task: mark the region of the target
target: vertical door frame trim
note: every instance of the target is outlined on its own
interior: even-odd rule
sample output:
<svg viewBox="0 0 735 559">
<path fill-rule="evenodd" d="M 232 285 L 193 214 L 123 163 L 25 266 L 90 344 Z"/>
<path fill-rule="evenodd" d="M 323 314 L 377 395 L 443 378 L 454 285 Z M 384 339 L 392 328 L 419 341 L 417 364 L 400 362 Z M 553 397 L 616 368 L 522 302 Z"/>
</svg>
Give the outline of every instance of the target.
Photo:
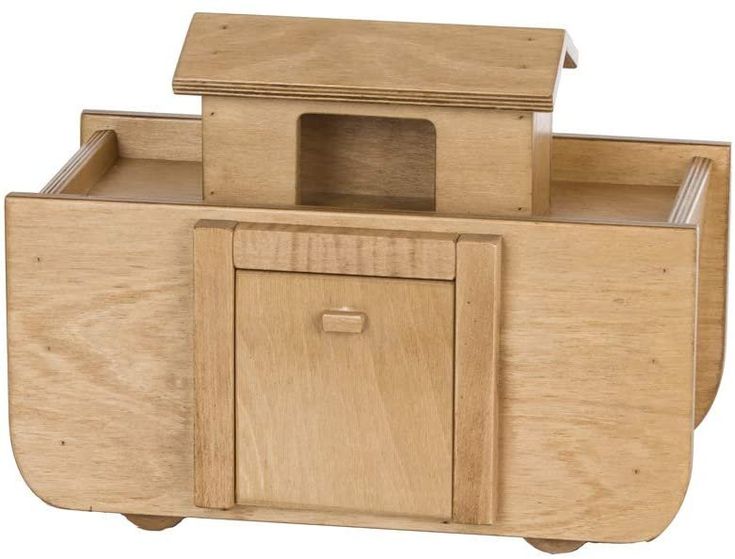
<svg viewBox="0 0 735 559">
<path fill-rule="evenodd" d="M 227 509 L 234 507 L 236 494 L 235 453 L 235 273 L 232 249 L 236 222 L 202 220 L 197 223 L 194 230 L 194 470 L 194 503 L 198 508 Z"/>
<path fill-rule="evenodd" d="M 487 235 L 463 235 L 458 238 L 456 256 L 457 268 L 455 284 L 454 438 L 453 445 L 453 522 L 465 524 L 493 524 L 497 518 L 498 500 L 498 449 L 499 445 L 498 380 L 502 242 L 502 237 Z"/>
</svg>

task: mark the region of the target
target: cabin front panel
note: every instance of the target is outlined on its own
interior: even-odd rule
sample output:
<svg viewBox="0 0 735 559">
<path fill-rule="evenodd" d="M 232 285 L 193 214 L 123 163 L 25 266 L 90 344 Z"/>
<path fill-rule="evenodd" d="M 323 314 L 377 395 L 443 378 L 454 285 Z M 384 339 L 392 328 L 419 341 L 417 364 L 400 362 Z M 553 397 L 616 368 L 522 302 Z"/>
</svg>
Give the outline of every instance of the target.
<svg viewBox="0 0 735 559">
<path fill-rule="evenodd" d="M 247 99 L 208 96 L 203 98 L 203 149 L 204 173 L 203 196 L 208 203 L 239 205 L 293 205 L 299 203 L 316 206 L 414 210 L 458 214 L 522 216 L 545 213 L 548 209 L 550 157 L 550 126 L 546 125 L 550 116 L 535 117 L 533 112 L 441 107 L 422 107 L 378 104 L 259 98 Z"/>
</svg>

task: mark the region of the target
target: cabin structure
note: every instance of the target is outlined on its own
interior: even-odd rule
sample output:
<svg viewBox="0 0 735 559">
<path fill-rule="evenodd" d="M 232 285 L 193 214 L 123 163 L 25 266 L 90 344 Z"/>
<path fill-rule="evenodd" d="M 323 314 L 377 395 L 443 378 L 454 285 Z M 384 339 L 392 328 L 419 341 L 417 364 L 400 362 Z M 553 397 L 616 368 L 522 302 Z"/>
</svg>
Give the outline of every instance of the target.
<svg viewBox="0 0 735 559">
<path fill-rule="evenodd" d="M 550 197 L 552 110 L 562 67 L 576 67 L 576 50 L 565 30 L 532 29 L 270 17 L 199 14 L 193 18 L 173 80 L 175 93 L 202 95 L 204 177 L 203 196 L 207 202 L 230 204 L 267 204 L 415 210 L 457 214 L 525 216 L 548 214 Z"/>
</svg>

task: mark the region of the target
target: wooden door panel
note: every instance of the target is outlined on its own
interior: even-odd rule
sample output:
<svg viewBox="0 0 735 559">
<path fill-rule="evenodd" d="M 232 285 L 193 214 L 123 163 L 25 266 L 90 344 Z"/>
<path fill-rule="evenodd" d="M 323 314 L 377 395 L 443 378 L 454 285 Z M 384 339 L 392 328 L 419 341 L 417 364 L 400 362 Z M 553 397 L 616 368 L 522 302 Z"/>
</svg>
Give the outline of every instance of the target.
<svg viewBox="0 0 735 559">
<path fill-rule="evenodd" d="M 236 315 L 237 503 L 307 508 L 332 508 L 372 512 L 450 518 L 452 506 L 452 427 L 454 282 L 239 270 L 236 282 Z M 337 310 L 359 313 L 364 322 L 358 332 L 325 331 L 324 314 L 331 319 Z"/>
</svg>

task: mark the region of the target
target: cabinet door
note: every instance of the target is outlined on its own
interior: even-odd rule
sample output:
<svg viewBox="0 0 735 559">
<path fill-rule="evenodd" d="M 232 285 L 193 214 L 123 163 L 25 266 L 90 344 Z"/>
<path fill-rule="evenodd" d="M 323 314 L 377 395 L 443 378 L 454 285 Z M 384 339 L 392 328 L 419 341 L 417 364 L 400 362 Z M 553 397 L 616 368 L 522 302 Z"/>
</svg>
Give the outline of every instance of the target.
<svg viewBox="0 0 735 559">
<path fill-rule="evenodd" d="M 195 229 L 195 339 L 194 503 L 200 507 L 226 509 L 236 506 L 331 510 L 445 519 L 464 524 L 489 524 L 495 521 L 498 499 L 498 432 L 497 379 L 501 243 L 499 237 L 426 232 L 201 221 Z"/>
<path fill-rule="evenodd" d="M 239 270 L 236 275 L 236 483 L 238 504 L 269 504 L 282 507 L 323 508 L 450 518 L 452 511 L 452 460 L 454 283 L 445 281 Z"/>
</svg>

